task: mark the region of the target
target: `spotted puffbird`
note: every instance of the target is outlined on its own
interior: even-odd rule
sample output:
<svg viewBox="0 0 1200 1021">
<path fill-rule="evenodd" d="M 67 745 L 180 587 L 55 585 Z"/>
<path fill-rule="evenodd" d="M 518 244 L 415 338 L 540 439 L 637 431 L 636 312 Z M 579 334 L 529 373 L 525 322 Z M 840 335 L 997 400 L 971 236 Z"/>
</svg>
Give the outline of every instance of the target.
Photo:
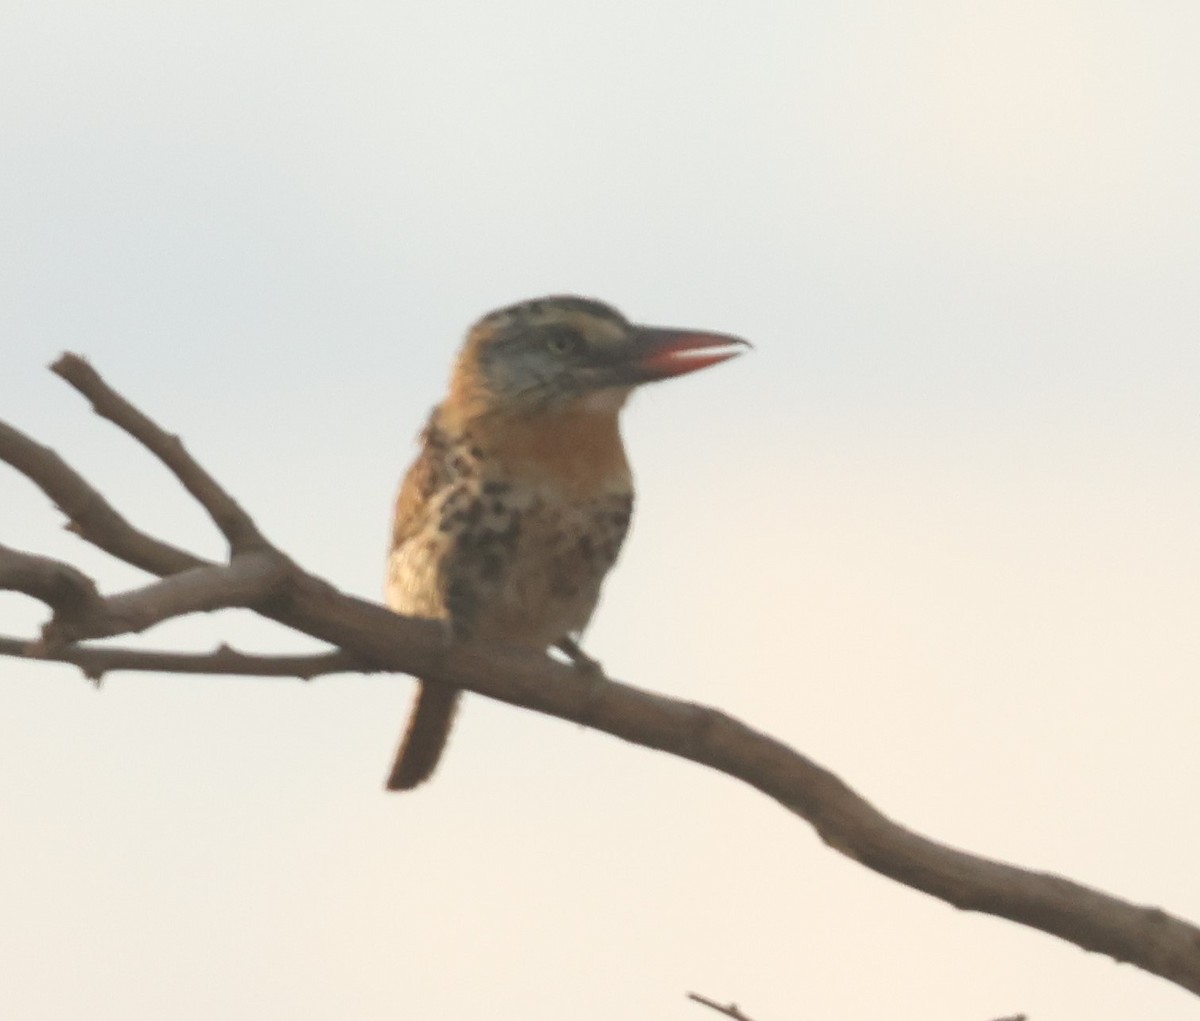
<svg viewBox="0 0 1200 1021">
<path fill-rule="evenodd" d="M 702 369 L 733 357 L 746 342 L 724 334 L 636 325 L 604 303 L 575 296 L 552 296 L 509 306 L 487 314 L 470 329 L 455 362 L 446 397 L 432 412 L 421 437 L 419 454 L 406 475 L 397 498 L 387 577 L 387 601 L 395 612 L 444 621 L 451 638 L 495 640 L 544 650 L 556 645 L 580 665 L 594 666 L 576 643 L 597 605 L 602 582 L 618 555 L 632 516 L 634 488 L 619 428 L 618 415 L 635 387 Z M 431 776 L 445 746 L 461 691 L 444 685 L 421 683 L 387 786 L 391 790 L 411 789 Z"/>
</svg>

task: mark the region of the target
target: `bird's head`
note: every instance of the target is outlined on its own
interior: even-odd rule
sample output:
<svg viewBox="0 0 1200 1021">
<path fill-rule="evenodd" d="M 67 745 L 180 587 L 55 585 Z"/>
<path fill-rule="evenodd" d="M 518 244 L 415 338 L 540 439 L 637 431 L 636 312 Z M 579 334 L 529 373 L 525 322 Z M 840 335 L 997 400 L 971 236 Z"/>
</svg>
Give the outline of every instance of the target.
<svg viewBox="0 0 1200 1021">
<path fill-rule="evenodd" d="M 553 296 L 520 303 L 491 312 L 473 326 L 459 356 L 451 386 L 451 398 L 478 413 L 496 412 L 527 415 L 571 409 L 616 413 L 636 386 L 689 373 L 734 357 L 748 342 L 726 334 L 645 326 L 631 323 L 614 308 L 593 300 L 571 296 Z"/>
</svg>

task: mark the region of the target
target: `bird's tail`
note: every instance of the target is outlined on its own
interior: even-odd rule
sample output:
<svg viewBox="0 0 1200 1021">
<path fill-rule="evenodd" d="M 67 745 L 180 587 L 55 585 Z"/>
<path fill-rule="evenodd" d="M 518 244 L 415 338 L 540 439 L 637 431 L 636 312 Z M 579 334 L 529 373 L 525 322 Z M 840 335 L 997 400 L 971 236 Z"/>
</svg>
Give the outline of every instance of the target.
<svg viewBox="0 0 1200 1021">
<path fill-rule="evenodd" d="M 418 682 L 418 693 L 386 787 L 391 791 L 408 790 L 414 788 L 429 778 L 435 769 L 445 747 L 461 691 L 444 685 Z"/>
</svg>

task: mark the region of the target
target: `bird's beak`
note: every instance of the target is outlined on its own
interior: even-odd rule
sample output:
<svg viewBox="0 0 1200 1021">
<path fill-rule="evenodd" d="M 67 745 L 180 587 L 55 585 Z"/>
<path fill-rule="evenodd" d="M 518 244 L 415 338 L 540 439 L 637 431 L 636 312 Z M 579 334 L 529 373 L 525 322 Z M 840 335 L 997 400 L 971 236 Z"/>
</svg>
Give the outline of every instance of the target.
<svg viewBox="0 0 1200 1021">
<path fill-rule="evenodd" d="M 743 339 L 725 334 L 686 330 L 638 326 L 634 330 L 622 361 L 621 370 L 631 384 L 642 383 L 665 379 L 693 372 L 733 358 L 751 345 Z"/>
</svg>

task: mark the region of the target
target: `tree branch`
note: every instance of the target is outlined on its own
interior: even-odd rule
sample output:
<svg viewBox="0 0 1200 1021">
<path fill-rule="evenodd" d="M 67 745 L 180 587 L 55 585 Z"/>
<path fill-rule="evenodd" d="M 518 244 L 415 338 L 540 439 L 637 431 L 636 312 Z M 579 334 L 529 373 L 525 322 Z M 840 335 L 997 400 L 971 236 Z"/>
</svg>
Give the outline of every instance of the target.
<svg viewBox="0 0 1200 1021">
<path fill-rule="evenodd" d="M 193 568 L 140 588 L 102 599 L 105 615 L 93 614 L 86 620 L 56 620 L 43 632 L 47 645 L 60 645 L 81 640 L 141 632 L 163 621 L 197 612 L 206 612 L 235 607 L 251 607 L 273 595 L 290 566 L 286 560 L 270 549 L 236 555 L 228 566 L 217 565 Z"/>
<path fill-rule="evenodd" d="M 735 1004 L 723 1005 L 700 994 L 689 992 L 686 997 L 736 1021 L 753 1021 L 747 1015 L 743 1014 Z M 997 1019 L 995 1021 L 1028 1021 L 1024 1014 Z"/>
<path fill-rule="evenodd" d="M 262 656 L 243 653 L 223 644 L 212 652 L 194 654 L 73 645 L 65 648 L 48 649 L 17 638 L 0 635 L 0 656 L 18 657 L 27 656 L 76 666 L 92 681 L 99 682 L 106 673 L 116 671 L 152 672 L 187 674 L 299 678 L 306 681 L 319 676 L 349 672 L 368 672 L 353 656 L 341 650 L 307 655 Z"/>
<path fill-rule="evenodd" d="M 747 1015 L 743 1014 L 735 1004 L 722 1005 L 706 997 L 694 992 L 689 992 L 686 997 L 736 1021 L 753 1021 Z"/>
<path fill-rule="evenodd" d="M 0 589 L 18 591 L 44 602 L 53 610 L 53 617 L 43 628 L 42 641 L 49 650 L 82 640 L 141 632 L 158 623 L 196 612 L 206 612 L 233 607 L 251 607 L 275 593 L 292 565 L 273 549 L 263 549 L 235 556 L 228 566 L 215 565 L 192 568 L 137 589 L 102 598 L 92 580 L 71 566 L 45 557 L 36 557 L 0 545 Z"/>
<path fill-rule="evenodd" d="M 598 729 L 629 741 L 703 764 L 749 784 L 809 822 L 828 845 L 883 875 L 959 907 L 1008 918 L 1149 971 L 1200 995 L 1200 930 L 1157 909 L 1137 906 L 1056 876 L 1027 871 L 938 844 L 891 821 L 830 772 L 776 740 L 712 708 L 661 697 L 615 681 L 599 680 L 530 651 L 480 642 L 445 646 L 442 629 L 434 622 L 399 617 L 380 605 L 340 593 L 330 584 L 303 571 L 269 543 L 232 499 L 163 431 L 114 392 L 81 360 L 67 355 L 54 367 L 110 418 L 158 455 L 204 506 L 230 541 L 235 563 L 219 568 L 135 530 L 55 454 L 8 427 L 0 428 L 0 457 L 19 469 L 70 515 L 75 531 L 113 555 L 168 579 L 137 591 L 100 600 L 109 616 L 141 606 L 152 620 L 218 605 L 250 605 L 256 612 L 326 642 L 359 667 L 404 672 Z M 20 554 L 0 566 L 0 586 L 35 595 L 58 613 L 77 596 L 87 604 L 86 579 L 54 580 Z M 82 669 L 144 669 L 126 651 L 76 648 L 52 650 L 55 658 L 78 663 Z M 36 649 L 12 638 L 0 646 L 4 655 L 36 655 Z M 238 559 L 251 550 L 265 554 L 260 561 Z M 238 580 L 236 564 L 252 565 Z M 165 606 L 148 610 L 161 597 Z"/>
<path fill-rule="evenodd" d="M 55 451 L 38 443 L 4 422 L 0 422 L 0 458 L 37 485 L 68 518 L 68 529 L 114 557 L 154 575 L 162 576 L 211 563 L 169 544 L 160 541 L 135 528 L 109 504 L 107 500 L 59 457 Z"/>
<path fill-rule="evenodd" d="M 81 572 L 66 564 L 44 557 L 31 555 L 0 545 L 0 590 L 16 591 L 43 602 L 52 609 L 55 617 L 79 618 L 101 610 L 103 603 L 93 581 Z"/>
<path fill-rule="evenodd" d="M 110 388 L 87 362 L 77 355 L 65 353 L 51 366 L 52 370 L 88 399 L 96 413 L 112 422 L 142 444 L 164 464 L 207 512 L 228 541 L 232 553 L 236 554 L 269 546 L 252 520 L 230 495 L 187 453 L 180 439 L 165 432 L 150 419 Z"/>
</svg>

